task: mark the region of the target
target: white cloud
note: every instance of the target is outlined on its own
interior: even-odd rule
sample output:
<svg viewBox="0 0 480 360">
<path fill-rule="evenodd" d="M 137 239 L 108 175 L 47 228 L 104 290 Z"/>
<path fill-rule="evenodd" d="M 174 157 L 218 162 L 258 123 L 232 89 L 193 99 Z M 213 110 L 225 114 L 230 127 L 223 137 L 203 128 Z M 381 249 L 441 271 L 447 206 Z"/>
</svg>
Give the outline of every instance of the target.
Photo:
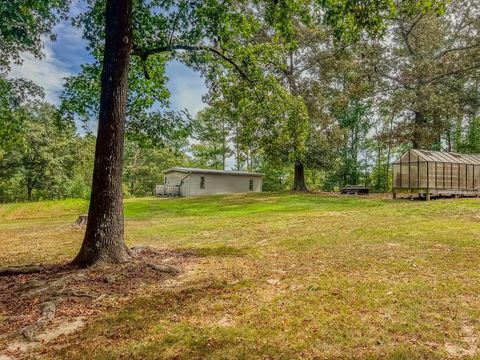
<svg viewBox="0 0 480 360">
<path fill-rule="evenodd" d="M 72 26 L 71 22 L 67 19 L 56 25 L 53 32 L 57 35 L 57 39 L 54 43 L 48 39 L 43 39 L 44 43 L 43 52 L 45 56 L 41 59 L 37 59 L 29 53 L 22 54 L 22 65 L 12 65 L 11 77 L 22 77 L 32 81 L 43 88 L 45 92 L 45 100 L 55 104 L 59 104 L 59 96 L 63 88 L 64 82 L 64 78 L 74 73 L 78 72 L 81 64 L 90 60 L 89 56 L 85 49 L 86 44 L 82 37 L 82 30 Z M 83 10 L 83 6 L 82 2 L 75 1 L 70 8 L 70 16 L 78 15 Z"/>
<path fill-rule="evenodd" d="M 44 50 L 45 57 L 42 59 L 37 59 L 30 54 L 26 53 L 22 54 L 23 63 L 20 65 L 13 65 L 10 74 L 13 77 L 21 77 L 32 81 L 43 88 L 45 92 L 45 100 L 52 103 L 57 104 L 59 103 L 59 95 L 62 90 L 65 77 L 71 74 L 68 69 L 67 66 L 56 58 L 50 43 L 46 43 Z"/>
<path fill-rule="evenodd" d="M 59 96 L 63 90 L 64 78 L 80 71 L 80 65 L 92 61 L 91 57 L 86 50 L 86 41 L 82 39 L 82 30 L 72 26 L 69 20 L 58 23 L 54 30 L 57 35 L 57 41 L 53 42 L 45 38 L 44 47 L 44 58 L 38 60 L 28 53 L 22 54 L 23 64 L 12 66 L 11 77 L 21 77 L 31 80 L 38 85 L 43 87 L 46 96 L 44 100 L 59 105 Z M 167 75 L 169 79 L 167 86 L 171 93 L 171 102 L 174 109 L 180 110 L 187 109 L 193 115 L 206 106 L 202 101 L 202 96 L 207 90 L 203 79 L 199 74 L 178 61 L 171 61 L 167 67 Z M 71 7 L 70 14 L 75 15 L 84 10 L 82 1 L 77 1 L 75 5 Z"/>
<path fill-rule="evenodd" d="M 93 60 L 92 56 L 86 51 L 87 42 L 82 38 L 83 30 L 73 26 L 68 20 L 60 23 L 54 28 L 57 35 L 57 41 L 50 43 L 51 47 L 55 54 L 55 57 L 65 65 L 70 71 L 75 73 L 80 70 L 80 65 L 89 62 Z"/>
<path fill-rule="evenodd" d="M 206 104 L 202 102 L 202 95 L 206 93 L 207 90 L 203 79 L 199 74 L 178 61 L 172 61 L 167 68 L 167 74 L 169 78 L 167 85 L 171 93 L 171 101 L 174 108 L 178 110 L 187 109 L 193 116 L 200 110 L 206 106 Z"/>
</svg>

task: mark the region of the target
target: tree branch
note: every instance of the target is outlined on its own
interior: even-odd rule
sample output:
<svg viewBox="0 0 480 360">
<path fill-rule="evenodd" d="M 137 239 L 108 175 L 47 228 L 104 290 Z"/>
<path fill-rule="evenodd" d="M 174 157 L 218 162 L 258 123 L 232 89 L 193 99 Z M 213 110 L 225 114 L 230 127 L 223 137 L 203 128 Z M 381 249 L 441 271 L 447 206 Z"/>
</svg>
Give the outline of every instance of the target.
<svg viewBox="0 0 480 360">
<path fill-rule="evenodd" d="M 230 58 L 226 56 L 219 50 L 213 47 L 206 46 L 202 45 L 192 45 L 173 44 L 164 46 L 148 49 L 140 49 L 134 45 L 133 50 L 133 55 L 138 55 L 144 64 L 144 72 L 147 79 L 149 79 L 148 73 L 145 64 L 148 56 L 161 53 L 168 52 L 172 52 L 176 50 L 182 50 L 191 52 L 198 51 L 208 51 L 216 55 L 233 66 L 238 73 L 246 80 L 253 85 L 253 83 L 244 71 Z"/>
<path fill-rule="evenodd" d="M 433 83 L 446 77 L 451 76 L 458 75 L 462 74 L 471 70 L 480 69 L 480 63 L 469 67 L 455 70 L 442 74 L 439 75 L 427 80 L 427 83 Z"/>
<path fill-rule="evenodd" d="M 176 28 L 178 20 L 182 12 L 183 12 L 187 5 L 187 1 L 184 1 L 179 10 L 174 20 L 174 21 L 170 35 L 169 40 L 169 45 L 172 45 L 172 42 L 173 38 Z"/>
<path fill-rule="evenodd" d="M 405 44 L 407 48 L 407 49 L 411 55 L 415 55 L 415 53 L 412 48 L 408 38 L 409 34 L 408 32 L 408 35 L 403 25 L 402 23 L 400 26 L 400 31 L 404 40 Z"/>
<path fill-rule="evenodd" d="M 420 14 L 416 16 L 416 17 L 410 25 L 408 29 L 405 28 L 405 19 L 401 19 L 399 20 L 400 24 L 399 23 L 400 30 L 406 46 L 408 50 L 411 55 L 415 55 L 415 52 L 412 47 L 410 43 L 409 37 L 411 34 L 415 26 L 422 20 L 425 15 L 425 13 L 420 13 Z"/>
<path fill-rule="evenodd" d="M 401 85 L 404 88 L 409 90 L 413 90 L 414 89 L 410 86 L 406 84 L 399 78 L 386 73 L 381 72 L 377 67 L 376 63 L 374 66 L 374 72 L 381 76 L 394 82 L 397 84 Z"/>
<path fill-rule="evenodd" d="M 414 27 L 422 20 L 426 13 L 423 12 L 419 14 L 415 20 L 414 20 L 406 33 L 407 36 L 409 36 L 411 32 L 412 32 Z"/>
<path fill-rule="evenodd" d="M 480 43 L 477 43 L 467 46 L 450 48 L 445 50 L 439 54 L 432 58 L 434 59 L 431 60 L 437 60 L 447 54 L 451 52 L 468 50 L 473 49 L 477 47 L 480 47 Z"/>
</svg>

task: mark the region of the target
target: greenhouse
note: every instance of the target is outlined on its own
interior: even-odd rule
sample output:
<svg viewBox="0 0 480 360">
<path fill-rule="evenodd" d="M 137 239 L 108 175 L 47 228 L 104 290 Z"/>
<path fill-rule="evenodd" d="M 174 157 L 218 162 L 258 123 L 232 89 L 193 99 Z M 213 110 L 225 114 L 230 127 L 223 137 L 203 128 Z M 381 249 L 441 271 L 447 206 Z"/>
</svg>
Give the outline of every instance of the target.
<svg viewBox="0 0 480 360">
<path fill-rule="evenodd" d="M 411 149 L 401 156 L 393 165 L 393 196 L 396 197 L 398 193 L 416 193 L 421 196 L 425 196 L 427 200 L 432 196 L 478 196 L 480 193 L 480 155 L 458 154 L 459 153 L 420 150 L 416 149 Z"/>
</svg>

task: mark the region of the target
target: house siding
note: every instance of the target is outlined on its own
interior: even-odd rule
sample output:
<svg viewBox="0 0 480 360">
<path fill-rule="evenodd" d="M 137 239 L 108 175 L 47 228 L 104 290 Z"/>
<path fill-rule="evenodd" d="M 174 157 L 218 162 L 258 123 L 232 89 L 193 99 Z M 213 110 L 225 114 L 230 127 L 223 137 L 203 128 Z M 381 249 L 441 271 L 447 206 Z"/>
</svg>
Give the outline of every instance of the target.
<svg viewBox="0 0 480 360">
<path fill-rule="evenodd" d="M 188 179 L 188 183 L 189 191 L 187 196 L 196 196 L 233 193 L 256 192 L 261 192 L 262 188 L 262 178 L 257 176 L 236 175 L 216 174 L 191 174 Z M 205 188 L 202 190 L 200 186 L 201 182 L 201 177 L 205 177 Z M 253 180 L 253 190 L 250 190 L 250 180 Z"/>
<path fill-rule="evenodd" d="M 156 192 L 159 196 L 164 193 L 166 188 L 174 187 L 181 185 L 180 190 L 180 195 L 185 197 L 221 194 L 237 193 L 258 192 L 262 192 L 262 176 L 258 174 L 240 173 L 228 173 L 223 172 L 217 173 L 205 172 L 192 169 L 191 173 L 186 169 L 182 171 L 173 169 L 166 172 L 164 184 L 156 186 Z M 204 178 L 204 188 L 201 187 L 202 177 Z"/>
<path fill-rule="evenodd" d="M 166 174 L 165 173 L 164 184 L 158 185 L 156 187 L 155 193 L 158 195 L 162 193 L 162 189 L 163 189 L 165 185 L 169 187 L 178 186 L 182 183 L 180 191 L 180 195 L 185 196 L 189 196 L 188 178 L 186 173 L 173 171 Z"/>
<path fill-rule="evenodd" d="M 174 186 L 180 185 L 181 180 L 187 175 L 187 174 L 179 172 L 171 172 L 165 175 L 165 185 Z"/>
</svg>

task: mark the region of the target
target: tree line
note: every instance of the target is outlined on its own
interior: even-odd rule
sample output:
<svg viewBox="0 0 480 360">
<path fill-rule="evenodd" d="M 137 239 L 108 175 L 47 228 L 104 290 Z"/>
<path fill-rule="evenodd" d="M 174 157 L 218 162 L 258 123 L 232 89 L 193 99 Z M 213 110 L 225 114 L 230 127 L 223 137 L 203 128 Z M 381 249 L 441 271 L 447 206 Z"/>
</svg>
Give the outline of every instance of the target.
<svg viewBox="0 0 480 360">
<path fill-rule="evenodd" d="M 90 132 L 79 134 L 74 121 L 65 117 L 57 107 L 40 100 L 33 100 L 10 109 L 9 117 L 15 117 L 15 121 L 4 122 L 2 129 L 5 133 L 0 142 L 0 202 L 30 201 L 52 199 L 75 198 L 89 199 L 90 194 L 96 137 Z M 163 183 L 162 171 L 176 165 L 190 166 L 194 160 L 182 152 L 180 148 L 153 145 L 151 141 L 128 135 L 125 144 L 123 190 L 125 196 L 152 196 L 155 185 Z M 4 108 L 4 120 L 9 110 Z"/>
</svg>

